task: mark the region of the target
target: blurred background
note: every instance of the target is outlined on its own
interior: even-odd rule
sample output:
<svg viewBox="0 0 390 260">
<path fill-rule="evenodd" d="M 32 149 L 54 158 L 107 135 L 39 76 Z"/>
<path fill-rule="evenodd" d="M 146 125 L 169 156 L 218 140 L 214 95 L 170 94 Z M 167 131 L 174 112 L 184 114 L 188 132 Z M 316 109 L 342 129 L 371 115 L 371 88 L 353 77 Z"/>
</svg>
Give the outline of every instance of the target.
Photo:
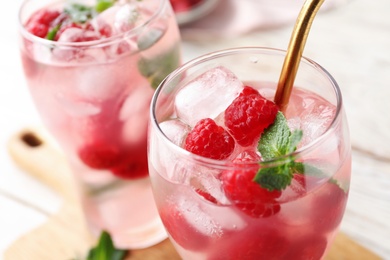
<svg viewBox="0 0 390 260">
<path fill-rule="evenodd" d="M 390 156 L 390 115 L 390 104 L 387 100 L 390 94 L 390 20 L 388 16 L 390 5 L 389 0 L 326 0 L 314 21 L 304 51 L 304 56 L 311 58 L 327 69 L 335 78 L 341 89 L 349 122 L 353 149 L 353 164 L 350 197 L 341 230 L 358 242 L 386 259 L 390 258 Z M 4 252 L 14 240 L 33 228 L 45 222 L 50 215 L 58 210 L 61 200 L 56 194 L 19 169 L 14 163 L 7 152 L 7 142 L 11 136 L 27 126 L 41 126 L 41 122 L 30 98 L 23 75 L 18 51 L 17 12 L 22 0 L 13 0 L 3 4 L 0 19 L 0 118 L 0 229 L 0 253 Z M 177 14 L 183 39 L 182 48 L 184 62 L 208 52 L 232 47 L 249 46 L 260 46 L 286 49 L 297 17 L 303 1 L 279 0 L 171 0 Z"/>
</svg>

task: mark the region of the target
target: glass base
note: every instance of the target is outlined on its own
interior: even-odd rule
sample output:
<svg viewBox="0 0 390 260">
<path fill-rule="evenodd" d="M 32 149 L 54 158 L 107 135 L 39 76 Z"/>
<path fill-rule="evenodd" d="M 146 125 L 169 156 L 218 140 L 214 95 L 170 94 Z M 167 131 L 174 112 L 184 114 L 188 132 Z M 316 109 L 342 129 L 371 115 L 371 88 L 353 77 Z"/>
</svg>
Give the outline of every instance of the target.
<svg viewBox="0 0 390 260">
<path fill-rule="evenodd" d="M 159 217 L 157 209 L 155 205 L 149 178 L 149 177 L 136 180 L 116 180 L 103 186 L 98 189 L 90 189 L 88 193 L 84 190 L 82 198 L 82 204 L 86 220 L 90 229 L 95 237 L 99 237 L 102 230 L 109 232 L 113 240 L 116 247 L 127 249 L 139 249 L 152 246 L 162 241 L 167 238 L 167 234 Z"/>
</svg>

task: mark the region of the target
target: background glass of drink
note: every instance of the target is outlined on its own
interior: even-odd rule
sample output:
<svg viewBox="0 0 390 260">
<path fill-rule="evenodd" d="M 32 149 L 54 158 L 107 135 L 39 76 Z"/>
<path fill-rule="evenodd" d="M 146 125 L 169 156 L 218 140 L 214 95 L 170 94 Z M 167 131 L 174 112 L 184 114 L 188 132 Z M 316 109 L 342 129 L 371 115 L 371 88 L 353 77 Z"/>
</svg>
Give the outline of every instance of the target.
<svg viewBox="0 0 390 260">
<path fill-rule="evenodd" d="M 343 217 L 348 195 L 351 167 L 351 151 L 347 122 L 338 85 L 328 72 L 312 60 L 302 58 L 288 107 L 284 113 L 290 129 L 302 129 L 303 135 L 296 151 L 264 162 L 257 151 L 257 142 L 248 146 L 235 145 L 234 151 L 225 159 L 219 160 L 202 157 L 182 148 L 195 124 L 203 118 L 210 118 L 226 130 L 225 110 L 239 94 L 244 86 L 250 86 L 258 90 L 264 97 L 273 100 L 285 55 L 281 50 L 257 48 L 239 48 L 209 54 L 186 63 L 164 80 L 152 98 L 149 146 L 149 169 L 153 190 L 159 213 L 173 243 L 183 259 L 319 259 L 325 255 Z M 272 170 L 292 161 L 302 165 L 303 169 L 293 168 L 291 183 L 284 189 L 275 193 L 255 190 L 253 178 L 259 169 Z"/>
<path fill-rule="evenodd" d="M 95 1 L 56 1 L 36 1 L 30 0 L 23 3 L 20 13 L 21 56 L 27 81 L 32 97 L 45 125 L 58 142 L 68 158 L 78 184 L 80 197 L 87 222 L 94 234 L 98 235 L 102 229 L 110 232 L 117 247 L 140 248 L 150 246 L 166 238 L 166 233 L 162 225 L 155 207 L 148 177 L 146 143 L 150 100 L 159 82 L 170 72 L 180 64 L 179 31 L 169 0 L 113 1 L 110 8 L 98 12 Z M 58 30 L 53 41 L 32 34 L 35 25 L 31 25 L 38 10 L 52 10 L 61 12 L 65 8 L 70 11 L 57 15 L 57 20 L 50 23 L 51 30 Z M 49 14 L 43 14 L 41 19 L 50 19 Z"/>
</svg>

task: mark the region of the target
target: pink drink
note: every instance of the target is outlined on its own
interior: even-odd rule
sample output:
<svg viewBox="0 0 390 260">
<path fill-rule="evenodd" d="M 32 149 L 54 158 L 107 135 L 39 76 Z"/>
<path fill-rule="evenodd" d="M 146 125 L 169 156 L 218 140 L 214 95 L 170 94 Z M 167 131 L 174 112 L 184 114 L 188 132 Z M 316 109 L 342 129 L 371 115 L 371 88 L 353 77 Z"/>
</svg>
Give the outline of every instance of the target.
<svg viewBox="0 0 390 260">
<path fill-rule="evenodd" d="M 208 259 L 322 259 L 326 254 L 343 216 L 347 200 L 351 168 L 351 156 L 346 119 L 343 110 L 339 90 L 333 78 L 323 68 L 306 58 L 302 61 L 290 102 L 285 114 L 289 130 L 301 129 L 303 134 L 296 151 L 272 160 L 264 160 L 267 151 L 257 149 L 258 142 L 243 145 L 237 144 L 238 140 L 229 127 L 226 115 L 228 109 L 244 91 L 245 86 L 251 86 L 265 98 L 272 100 L 284 55 L 283 51 L 257 48 L 224 51 L 203 57 L 188 63 L 173 73 L 162 85 L 153 98 L 151 111 L 153 119 L 150 130 L 149 155 L 149 166 L 154 194 L 161 218 L 177 250 L 183 259 Z M 207 158 L 188 152 L 188 139 L 193 133 L 200 119 L 208 116 L 234 137 L 235 148 L 225 159 L 219 160 Z M 270 170 L 289 165 L 293 159 L 290 183 L 280 190 L 258 189 L 259 183 L 254 182 L 254 176 L 263 170 Z M 267 135 L 265 129 L 260 139 Z M 201 92 L 198 97 L 195 92 Z M 303 170 L 296 165 L 303 166 Z"/>
<path fill-rule="evenodd" d="M 162 0 L 144 0 L 142 1 L 119 1 L 86 22 L 74 24 L 66 20 L 61 25 L 53 41 L 31 35 L 37 31 L 29 27 L 21 29 L 22 40 L 21 53 L 26 77 L 31 94 L 45 124 L 60 144 L 69 160 L 79 187 L 82 204 L 88 224 L 96 235 L 103 229 L 109 231 L 117 246 L 127 248 L 142 248 L 156 243 L 167 237 L 155 208 L 148 176 L 146 147 L 147 139 L 148 109 L 154 90 L 162 79 L 180 63 L 179 33 L 173 12 L 168 1 Z M 20 14 L 22 25 L 31 23 L 31 15 L 38 10 L 48 10 L 61 13 L 56 19 L 62 19 L 64 3 L 58 2 L 44 7 L 28 1 L 23 6 Z M 82 5 L 92 6 L 94 1 L 79 1 Z M 49 25 L 55 27 L 56 20 Z"/>
</svg>

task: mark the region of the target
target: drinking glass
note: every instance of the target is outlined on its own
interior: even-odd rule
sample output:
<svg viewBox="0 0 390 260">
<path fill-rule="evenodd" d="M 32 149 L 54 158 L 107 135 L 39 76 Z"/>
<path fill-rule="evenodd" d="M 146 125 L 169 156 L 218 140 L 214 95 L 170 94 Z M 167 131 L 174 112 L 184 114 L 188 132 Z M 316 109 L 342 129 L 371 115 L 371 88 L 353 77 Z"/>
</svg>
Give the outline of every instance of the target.
<svg viewBox="0 0 390 260">
<path fill-rule="evenodd" d="M 291 133 L 297 131 L 303 134 L 297 149 L 270 159 L 256 150 L 257 144 L 242 146 L 237 144 L 229 157 L 219 160 L 201 156 L 186 149 L 187 140 L 201 120 L 208 118 L 234 136 L 226 123 L 227 108 L 241 92 L 229 89 L 251 86 L 267 99 L 273 99 L 285 56 L 285 51 L 260 47 L 230 49 L 204 55 L 185 64 L 170 74 L 161 84 L 153 96 L 151 107 L 148 153 L 149 169 L 155 201 L 161 218 L 172 242 L 183 259 L 320 259 L 324 257 L 336 233 L 344 213 L 348 195 L 351 169 L 351 150 L 347 121 L 343 106 L 341 93 L 336 81 L 322 66 L 307 58 L 302 58 L 287 109 L 283 112 Z M 266 172 L 273 176 L 286 165 L 290 168 L 290 182 L 283 189 L 259 189 L 252 176 Z M 199 149 L 206 149 L 201 144 Z"/>
<path fill-rule="evenodd" d="M 33 100 L 45 126 L 58 142 L 69 162 L 73 171 L 86 221 L 93 234 L 98 235 L 103 230 L 110 232 L 116 247 L 131 248 L 144 248 L 159 242 L 167 237 L 154 204 L 147 167 L 147 130 L 150 102 L 155 89 L 162 79 L 180 64 L 179 30 L 169 0 L 115 1 L 110 2 L 111 7 L 105 10 L 91 9 L 96 3 L 105 4 L 110 1 L 42 1 L 26 0 L 20 8 L 20 51 L 26 79 Z M 73 19 L 72 23 L 59 23 L 52 40 L 47 39 L 50 33 L 46 37 L 38 37 L 31 25 L 32 21 L 49 18 L 48 13 L 39 18 L 31 18 L 43 10 L 61 11 L 65 8 L 70 11 L 60 14 L 51 25 L 61 19 Z"/>
</svg>

